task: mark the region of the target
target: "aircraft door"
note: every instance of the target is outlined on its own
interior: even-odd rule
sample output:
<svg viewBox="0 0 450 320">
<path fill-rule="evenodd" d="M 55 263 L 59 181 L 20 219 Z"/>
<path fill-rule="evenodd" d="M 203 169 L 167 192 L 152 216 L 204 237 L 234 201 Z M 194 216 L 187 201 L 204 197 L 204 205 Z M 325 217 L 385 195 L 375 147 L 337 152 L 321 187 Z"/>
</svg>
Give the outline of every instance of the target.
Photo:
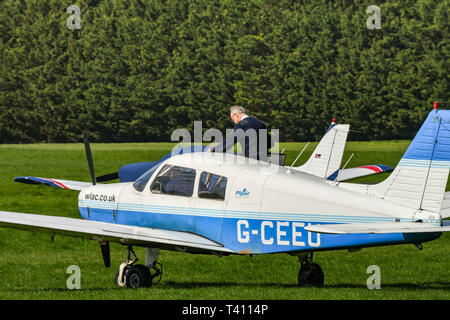
<svg viewBox="0 0 450 320">
<path fill-rule="evenodd" d="M 260 229 L 261 219 L 261 205 L 262 193 L 265 181 L 269 177 L 266 175 L 262 175 L 252 169 L 247 169 L 242 171 L 234 180 L 229 189 L 223 225 L 221 242 L 227 247 L 240 253 L 259 253 L 261 244 L 261 234 Z"/>
<path fill-rule="evenodd" d="M 192 215 L 194 211 L 194 202 L 192 198 L 194 192 L 194 188 L 196 176 L 196 170 L 190 168 L 166 164 L 158 172 L 156 177 L 150 182 L 148 187 L 144 190 L 143 204 L 142 202 L 144 212 L 143 221 L 144 226 L 178 231 L 195 232 L 195 225 Z"/>
<path fill-rule="evenodd" d="M 198 175 L 198 181 L 196 184 L 195 209 L 195 232 L 200 235 L 217 242 L 221 242 L 221 237 L 225 205 L 226 192 L 228 191 L 228 178 L 224 176 L 207 171 L 201 171 Z"/>
</svg>

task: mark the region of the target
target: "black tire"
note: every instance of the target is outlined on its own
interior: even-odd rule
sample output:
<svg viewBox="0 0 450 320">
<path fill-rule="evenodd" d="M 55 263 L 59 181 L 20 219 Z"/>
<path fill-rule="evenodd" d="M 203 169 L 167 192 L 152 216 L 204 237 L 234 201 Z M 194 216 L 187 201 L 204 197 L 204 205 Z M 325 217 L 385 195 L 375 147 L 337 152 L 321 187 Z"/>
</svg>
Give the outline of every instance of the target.
<svg viewBox="0 0 450 320">
<path fill-rule="evenodd" d="M 318 264 L 314 263 L 309 263 L 311 264 L 306 264 L 302 265 L 299 271 L 298 276 L 298 285 L 301 286 L 307 286 L 322 287 L 324 283 L 324 274 L 321 268 Z"/>
<path fill-rule="evenodd" d="M 129 288 L 139 288 L 143 287 L 146 288 L 150 287 L 152 283 L 149 268 L 148 268 L 143 265 L 134 265 L 130 267 L 125 271 L 125 279 L 126 287 Z"/>
</svg>

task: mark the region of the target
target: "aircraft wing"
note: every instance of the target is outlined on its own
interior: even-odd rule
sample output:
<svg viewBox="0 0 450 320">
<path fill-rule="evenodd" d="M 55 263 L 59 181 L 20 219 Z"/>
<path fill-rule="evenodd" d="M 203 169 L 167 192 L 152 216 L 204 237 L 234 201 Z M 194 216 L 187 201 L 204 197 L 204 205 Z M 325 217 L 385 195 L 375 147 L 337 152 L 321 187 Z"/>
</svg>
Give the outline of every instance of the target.
<svg viewBox="0 0 450 320">
<path fill-rule="evenodd" d="M 390 172 L 395 169 L 389 166 L 376 164 L 377 165 L 367 165 L 358 167 L 350 168 L 339 170 L 335 172 L 327 178 L 328 180 L 344 181 L 360 177 L 386 172 Z"/>
<path fill-rule="evenodd" d="M 0 227 L 5 227 L 31 231 L 35 231 L 94 240 L 115 242 L 126 245 L 131 245 L 157 247 L 162 249 L 175 250 L 194 252 L 201 252 L 210 251 L 226 253 L 232 253 L 233 251 L 226 248 L 219 244 L 201 236 L 185 232 L 139 227 L 72 218 L 34 214 L 11 212 L 0 211 Z"/>
<path fill-rule="evenodd" d="M 56 179 L 36 177 L 24 176 L 14 178 L 14 181 L 29 184 L 44 184 L 49 186 L 54 187 L 73 190 L 78 190 L 80 191 L 93 185 L 91 182 L 84 182 L 68 180 Z"/>
<path fill-rule="evenodd" d="M 450 232 L 450 221 L 443 221 L 443 225 L 439 226 L 427 223 L 413 222 L 398 222 L 376 223 L 361 223 L 339 224 L 313 225 L 304 228 L 305 230 L 318 233 L 337 234 L 348 234 L 369 233 L 373 234 L 390 233 L 412 233 L 435 232 Z"/>
</svg>

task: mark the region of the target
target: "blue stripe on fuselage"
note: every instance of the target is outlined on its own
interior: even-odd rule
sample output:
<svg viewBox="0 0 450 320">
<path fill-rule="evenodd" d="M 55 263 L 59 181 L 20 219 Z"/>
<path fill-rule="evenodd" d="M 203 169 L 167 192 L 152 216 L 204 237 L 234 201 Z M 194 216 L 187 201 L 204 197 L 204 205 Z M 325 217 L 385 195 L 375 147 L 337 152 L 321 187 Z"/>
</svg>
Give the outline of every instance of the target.
<svg viewBox="0 0 450 320">
<path fill-rule="evenodd" d="M 399 233 L 389 234 L 361 234 L 343 235 L 321 234 L 305 231 L 304 226 L 319 224 L 319 222 L 283 220 L 264 219 L 251 219 L 247 217 L 237 218 L 214 216 L 197 216 L 186 214 L 174 214 L 155 212 L 145 212 L 122 210 L 118 210 L 113 218 L 112 210 L 104 209 L 89 209 L 90 213 L 88 218 L 87 207 L 80 207 L 80 212 L 83 218 L 92 220 L 144 227 L 149 227 L 195 233 L 222 244 L 226 247 L 236 252 L 257 254 L 262 253 L 268 253 L 289 252 L 305 250 L 321 250 L 407 243 L 419 243 L 436 239 L 440 234 L 431 233 L 413 234 L 403 234 Z M 331 222 L 321 222 L 327 224 Z"/>
</svg>

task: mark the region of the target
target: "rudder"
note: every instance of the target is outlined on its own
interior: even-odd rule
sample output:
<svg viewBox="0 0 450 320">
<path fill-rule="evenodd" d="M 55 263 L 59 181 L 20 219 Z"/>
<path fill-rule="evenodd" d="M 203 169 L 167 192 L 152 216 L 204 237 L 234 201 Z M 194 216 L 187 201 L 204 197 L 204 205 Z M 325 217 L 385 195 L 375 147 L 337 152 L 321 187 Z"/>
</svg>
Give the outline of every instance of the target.
<svg viewBox="0 0 450 320">
<path fill-rule="evenodd" d="M 404 206 L 419 210 L 424 210 L 439 213 L 441 209 L 450 168 L 450 110 L 434 110 L 429 113 L 427 118 L 405 153 L 397 166 L 391 175 L 384 181 L 376 185 L 369 186 L 367 190 L 369 195 L 370 194 Z"/>
<path fill-rule="evenodd" d="M 301 166 L 294 169 L 320 177 L 325 179 L 338 170 L 339 170 L 350 126 L 347 123 L 342 125 L 337 125 L 331 126 L 321 140 L 307 162 Z"/>
</svg>

